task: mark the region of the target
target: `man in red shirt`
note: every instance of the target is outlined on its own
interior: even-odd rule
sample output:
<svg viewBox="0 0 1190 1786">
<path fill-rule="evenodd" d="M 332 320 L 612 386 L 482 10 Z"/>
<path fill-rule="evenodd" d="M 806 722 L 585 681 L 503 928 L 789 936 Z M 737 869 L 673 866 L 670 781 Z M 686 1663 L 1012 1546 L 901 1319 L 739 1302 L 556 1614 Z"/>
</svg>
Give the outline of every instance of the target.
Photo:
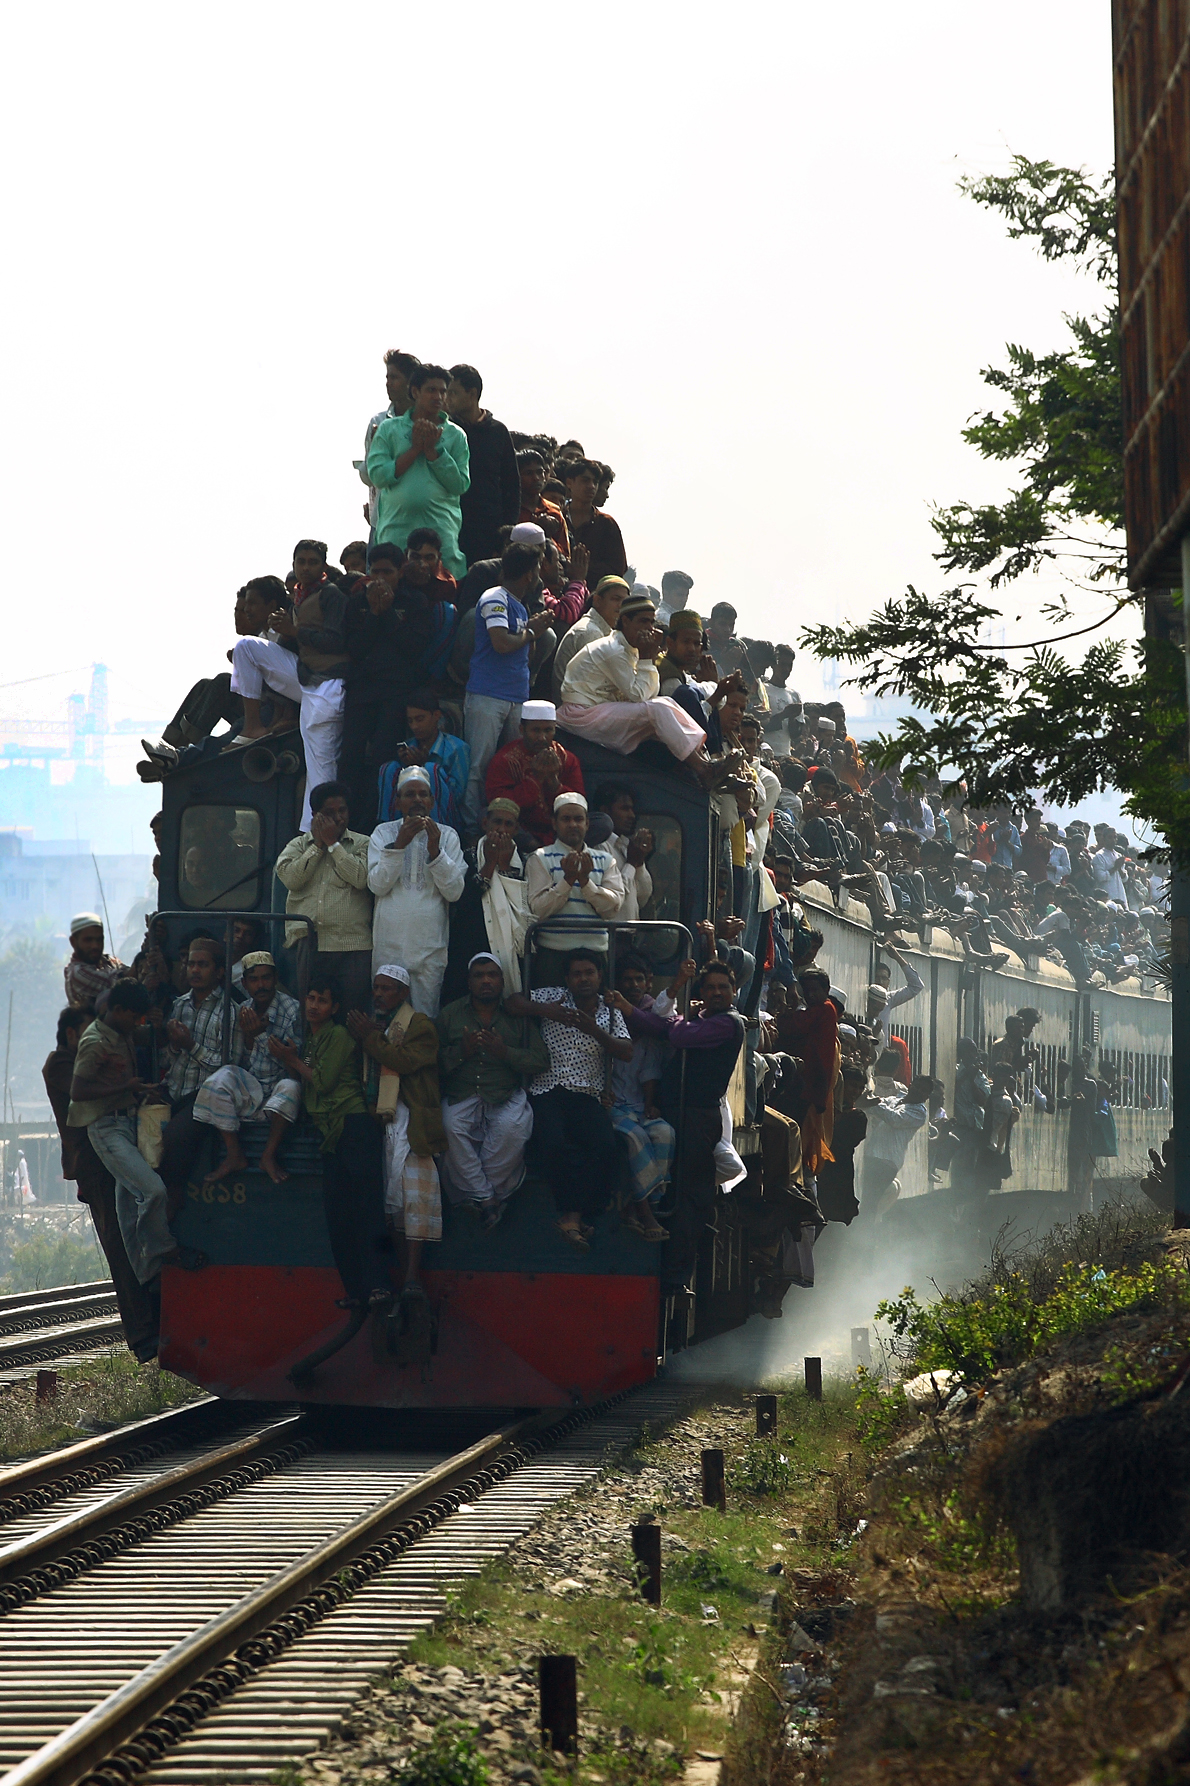
<svg viewBox="0 0 1190 1786">
<path fill-rule="evenodd" d="M 520 737 L 499 749 L 490 761 L 485 778 L 485 799 L 507 798 L 520 808 L 522 827 L 532 834 L 542 847 L 555 841 L 554 802 L 561 792 L 586 794 L 579 759 L 555 740 L 556 710 L 552 702 L 532 700 L 522 703 Z"/>
<path fill-rule="evenodd" d="M 564 557 L 570 554 L 570 542 L 566 522 L 561 508 L 544 497 L 543 493 L 548 474 L 544 457 L 534 449 L 526 448 L 517 452 L 517 462 L 521 485 L 521 507 L 518 519 L 520 523 L 533 523 L 541 527 L 548 538 L 552 539 Z"/>
</svg>

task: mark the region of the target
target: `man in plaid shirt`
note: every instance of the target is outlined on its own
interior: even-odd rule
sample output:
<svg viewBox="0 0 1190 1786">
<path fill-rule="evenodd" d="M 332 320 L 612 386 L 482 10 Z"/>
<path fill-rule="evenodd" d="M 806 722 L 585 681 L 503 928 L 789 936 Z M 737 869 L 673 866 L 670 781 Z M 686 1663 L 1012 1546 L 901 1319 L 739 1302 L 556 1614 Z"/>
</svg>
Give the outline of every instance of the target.
<svg viewBox="0 0 1190 1786">
<path fill-rule="evenodd" d="M 175 1005 L 166 1028 L 172 1060 L 164 1084 L 174 1114 L 163 1132 L 163 1154 L 158 1170 L 167 1187 L 169 1212 L 172 1217 L 181 1207 L 190 1173 L 208 1130 L 194 1118 L 194 1099 L 200 1087 L 223 1063 L 223 1013 L 224 947 L 213 939 L 199 937 L 190 944 L 187 959 L 188 992 Z M 238 1033 L 232 1038 L 232 1053 L 237 1059 L 241 1050 Z"/>
</svg>

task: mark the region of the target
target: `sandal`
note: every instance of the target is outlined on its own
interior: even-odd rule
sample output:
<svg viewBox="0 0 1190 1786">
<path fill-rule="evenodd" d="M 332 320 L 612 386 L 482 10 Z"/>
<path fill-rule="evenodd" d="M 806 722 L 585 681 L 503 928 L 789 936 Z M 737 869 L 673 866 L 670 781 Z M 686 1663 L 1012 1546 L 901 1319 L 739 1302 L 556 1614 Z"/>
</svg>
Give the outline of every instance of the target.
<svg viewBox="0 0 1190 1786">
<path fill-rule="evenodd" d="M 625 1215 L 621 1215 L 621 1224 L 647 1242 L 658 1243 L 670 1239 L 669 1231 L 657 1224 L 652 1228 L 646 1228 L 644 1224 Z"/>
<path fill-rule="evenodd" d="M 560 1220 L 554 1223 L 556 1231 L 571 1245 L 578 1251 L 585 1252 L 590 1250 L 588 1238 L 580 1229 L 564 1226 Z"/>
</svg>

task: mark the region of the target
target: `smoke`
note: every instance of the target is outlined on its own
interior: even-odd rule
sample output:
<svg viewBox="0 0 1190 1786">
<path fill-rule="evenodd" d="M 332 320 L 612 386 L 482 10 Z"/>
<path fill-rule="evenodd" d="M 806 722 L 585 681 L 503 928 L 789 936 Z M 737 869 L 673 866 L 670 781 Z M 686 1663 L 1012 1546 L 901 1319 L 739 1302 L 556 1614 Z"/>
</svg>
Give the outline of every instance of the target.
<svg viewBox="0 0 1190 1786">
<path fill-rule="evenodd" d="M 1020 1245 L 1073 1215 L 1072 1199 L 1054 1193 L 990 1196 L 980 1209 L 960 1211 L 936 1194 L 904 1201 L 879 1222 L 828 1225 L 815 1246 L 815 1285 L 807 1290 L 794 1285 L 786 1293 L 779 1321 L 753 1315 L 744 1326 L 680 1352 L 670 1359 L 666 1373 L 679 1379 L 746 1387 L 802 1382 L 804 1357 L 821 1357 L 824 1377 L 848 1377 L 853 1373 L 852 1329 L 867 1328 L 873 1363 L 881 1357 L 873 1317 L 877 1305 L 910 1287 L 926 1302 L 979 1276 L 990 1264 L 993 1246 Z"/>
</svg>

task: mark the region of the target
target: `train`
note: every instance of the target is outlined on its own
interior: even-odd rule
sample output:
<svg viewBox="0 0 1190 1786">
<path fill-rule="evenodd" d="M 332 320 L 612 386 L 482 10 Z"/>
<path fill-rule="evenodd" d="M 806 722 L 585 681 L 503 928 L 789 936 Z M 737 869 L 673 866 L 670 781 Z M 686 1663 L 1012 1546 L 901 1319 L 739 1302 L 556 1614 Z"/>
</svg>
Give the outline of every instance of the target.
<svg viewBox="0 0 1190 1786">
<path fill-rule="evenodd" d="M 196 1166 L 176 1229 L 180 1240 L 208 1255 L 205 1269 L 163 1273 L 160 1363 L 222 1398 L 385 1407 L 584 1407 L 651 1379 L 668 1353 L 744 1325 L 755 1308 L 748 1235 L 734 1194 L 722 1192 L 700 1247 L 691 1297 L 662 1298 L 657 1253 L 621 1225 L 613 1207 L 599 1219 L 589 1253 L 576 1254 L 554 1230 L 549 1192 L 531 1172 L 497 1230 L 484 1234 L 444 1199 L 442 1241 L 426 1245 L 422 1270 L 434 1317 L 429 1357 L 378 1356 L 335 1305 L 342 1292 L 323 1219 L 317 1135 L 299 1123 L 286 1143 L 287 1182 L 277 1186 L 258 1167 L 265 1126 L 245 1124 L 241 1137 L 250 1168 L 214 1185 L 204 1179 L 212 1160 Z M 914 1067 L 953 1087 L 956 1042 L 967 1034 L 987 1048 L 1004 1032 L 1004 1017 L 1026 1005 L 1039 1011 L 1037 1075 L 1054 1085 L 1057 1065 L 1089 1045 L 1117 1062 L 1131 1101 L 1115 1112 L 1121 1140 L 1114 1176 L 1137 1178 L 1167 1135 L 1171 1006 L 1161 986 L 1134 981 L 1095 990 L 1079 989 L 1065 969 L 1033 956 L 993 971 L 973 960 L 947 931 L 935 926 L 907 953 L 926 987 L 889 1028 L 906 1040 Z M 299 826 L 303 785 L 300 738 L 295 733 L 228 753 L 212 741 L 191 752 L 163 786 L 159 911 L 174 948 L 201 925 L 219 935 L 240 913 L 260 919 L 279 943 L 286 896 L 271 867 Z M 730 855 L 708 798 L 659 745 L 647 744 L 627 758 L 560 731 L 580 761 L 588 789 L 612 781 L 632 787 L 639 823 L 654 835 L 653 893 L 632 943 L 649 957 L 658 987 L 672 975 L 699 921 L 733 899 Z M 813 881 L 797 894 L 826 940 L 819 956 L 852 1009 L 862 1011 L 879 950 L 866 907 Z M 1069 1196 L 1072 1170 L 1069 1111 L 1039 1109 L 1029 1079 L 1014 1145 L 1013 1187 Z M 763 1157 L 751 1052 L 745 1047 L 728 1094 L 737 1151 L 749 1171 L 748 1189 L 763 1194 Z M 926 1130 L 913 1137 L 900 1175 L 902 1206 L 931 1193 Z M 755 974 L 743 1010 L 754 1017 L 762 977 Z M 681 1196 L 680 1155 L 673 1189 Z"/>
</svg>

